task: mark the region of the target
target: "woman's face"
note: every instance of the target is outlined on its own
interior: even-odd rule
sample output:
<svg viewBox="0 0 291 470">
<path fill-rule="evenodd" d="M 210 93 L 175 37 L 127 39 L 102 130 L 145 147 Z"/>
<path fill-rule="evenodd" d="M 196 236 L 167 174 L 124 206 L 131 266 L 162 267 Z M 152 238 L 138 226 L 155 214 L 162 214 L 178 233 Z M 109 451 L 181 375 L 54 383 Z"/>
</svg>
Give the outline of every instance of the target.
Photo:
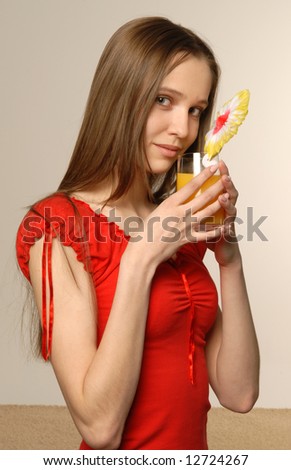
<svg viewBox="0 0 291 470">
<path fill-rule="evenodd" d="M 160 174 L 168 171 L 177 159 L 179 155 L 183 154 L 186 150 L 195 140 L 198 134 L 200 115 L 207 106 L 212 83 L 212 77 L 207 61 L 190 56 L 183 62 L 175 67 L 165 78 L 161 84 L 158 95 L 150 112 L 146 126 L 145 135 L 145 147 L 148 160 L 152 173 L 156 174 Z"/>
</svg>

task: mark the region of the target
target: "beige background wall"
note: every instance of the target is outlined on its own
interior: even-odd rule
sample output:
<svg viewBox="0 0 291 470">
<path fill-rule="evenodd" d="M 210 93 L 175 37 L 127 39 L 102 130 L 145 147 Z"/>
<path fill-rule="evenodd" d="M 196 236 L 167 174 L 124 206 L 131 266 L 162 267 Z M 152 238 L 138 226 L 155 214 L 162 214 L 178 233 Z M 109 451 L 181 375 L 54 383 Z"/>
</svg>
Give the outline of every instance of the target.
<svg viewBox="0 0 291 470">
<path fill-rule="evenodd" d="M 290 54 L 291 32 L 291 2 L 287 0 L 245 0 L 241 2 L 230 0 L 148 0 L 143 2 L 103 0 L 0 0 L 1 122 L 0 156 L 1 160 L 1 262 L 0 283 L 1 287 L 0 356 L 0 404 L 63 404 L 62 399 L 49 365 L 26 360 L 20 338 L 19 325 L 21 312 L 22 294 L 14 259 L 14 238 L 17 227 L 24 213 L 23 207 L 55 189 L 66 168 L 80 124 L 85 102 L 98 58 L 107 40 L 119 25 L 137 16 L 150 15 L 162 15 L 193 29 L 209 41 L 215 50 L 223 72 L 218 98 L 218 106 L 222 104 L 241 88 L 249 88 L 251 92 L 250 113 L 238 134 L 224 149 L 223 156 L 230 168 L 234 180 L 240 192 L 238 207 L 243 224 L 237 228 L 243 239 L 241 245 L 250 297 L 261 350 L 261 393 L 257 407 L 291 407 L 290 334 L 291 329 L 290 300 L 290 177 L 290 149 L 289 142 L 291 129 L 290 108 L 291 59 Z M 264 241 L 251 231 L 247 218 L 247 207 L 252 208 L 254 221 L 263 216 L 268 217 L 259 227 L 268 240 Z M 216 279 L 217 273 L 212 258 L 208 255 L 207 262 Z"/>
</svg>

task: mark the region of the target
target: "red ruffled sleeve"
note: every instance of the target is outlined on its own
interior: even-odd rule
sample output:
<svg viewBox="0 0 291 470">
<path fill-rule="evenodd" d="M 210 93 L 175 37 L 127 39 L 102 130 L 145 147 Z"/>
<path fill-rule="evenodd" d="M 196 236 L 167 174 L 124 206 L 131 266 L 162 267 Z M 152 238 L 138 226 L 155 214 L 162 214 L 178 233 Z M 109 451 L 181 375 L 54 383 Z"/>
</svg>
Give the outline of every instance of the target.
<svg viewBox="0 0 291 470">
<path fill-rule="evenodd" d="M 52 272 L 52 245 L 53 239 L 57 237 L 63 245 L 72 247 L 76 253 L 78 260 L 83 262 L 85 268 L 90 272 L 90 258 L 87 254 L 88 247 L 86 244 L 87 237 L 83 222 L 82 214 L 76 212 L 75 207 L 71 200 L 64 195 L 57 195 L 46 199 L 38 203 L 26 214 L 21 223 L 17 233 L 16 244 L 16 251 L 18 263 L 25 277 L 31 282 L 29 271 L 30 247 L 39 239 L 43 238 L 42 261 L 42 355 L 45 360 L 49 359 L 51 351 L 54 314 L 54 298 Z"/>
</svg>

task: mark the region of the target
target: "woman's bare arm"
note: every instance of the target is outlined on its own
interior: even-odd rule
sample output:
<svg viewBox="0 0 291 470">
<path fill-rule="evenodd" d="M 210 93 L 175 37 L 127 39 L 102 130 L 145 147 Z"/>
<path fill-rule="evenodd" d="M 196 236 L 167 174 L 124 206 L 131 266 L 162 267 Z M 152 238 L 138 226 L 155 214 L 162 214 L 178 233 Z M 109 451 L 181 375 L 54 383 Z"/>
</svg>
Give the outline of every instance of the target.
<svg viewBox="0 0 291 470">
<path fill-rule="evenodd" d="M 202 210 L 206 203 L 214 199 L 222 189 L 221 182 L 214 185 L 191 203 L 182 204 L 212 173 L 208 169 L 198 177 L 165 201 L 150 216 L 159 218 L 160 222 L 152 225 L 151 242 L 148 242 L 146 230 L 139 242 L 129 243 L 121 259 L 116 290 L 108 321 L 98 350 L 96 344 L 96 309 L 89 276 L 77 258 L 72 248 L 62 246 L 59 241 L 54 240 L 52 254 L 52 269 L 54 289 L 54 325 L 51 360 L 58 381 L 73 418 L 79 431 L 89 446 L 98 449 L 110 449 L 118 448 L 126 419 L 134 397 L 139 378 L 142 358 L 151 282 L 157 266 L 163 261 L 171 257 L 187 240 L 186 236 L 193 223 L 185 221 L 185 213 L 190 207 L 198 218 L 212 215 L 220 206 L 218 200 Z M 29 270 L 39 311 L 41 311 L 41 267 L 42 239 L 31 248 Z M 182 236 L 171 242 L 163 242 L 163 237 L 168 239 L 173 235 L 162 225 L 162 220 L 176 215 L 176 226 Z M 195 231 L 198 240 L 217 236 L 218 230 L 209 233 Z"/>
</svg>

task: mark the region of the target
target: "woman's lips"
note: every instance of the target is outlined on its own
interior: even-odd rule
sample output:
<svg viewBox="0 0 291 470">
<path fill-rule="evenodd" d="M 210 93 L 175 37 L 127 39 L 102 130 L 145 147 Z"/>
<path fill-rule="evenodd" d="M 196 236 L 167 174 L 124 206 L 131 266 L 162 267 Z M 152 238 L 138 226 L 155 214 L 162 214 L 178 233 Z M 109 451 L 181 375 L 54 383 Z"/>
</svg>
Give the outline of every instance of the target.
<svg viewBox="0 0 291 470">
<path fill-rule="evenodd" d="M 181 148 L 180 148 L 176 146 L 165 144 L 155 144 L 160 150 L 162 155 L 166 157 L 177 157 L 180 152 L 181 152 Z"/>
</svg>

